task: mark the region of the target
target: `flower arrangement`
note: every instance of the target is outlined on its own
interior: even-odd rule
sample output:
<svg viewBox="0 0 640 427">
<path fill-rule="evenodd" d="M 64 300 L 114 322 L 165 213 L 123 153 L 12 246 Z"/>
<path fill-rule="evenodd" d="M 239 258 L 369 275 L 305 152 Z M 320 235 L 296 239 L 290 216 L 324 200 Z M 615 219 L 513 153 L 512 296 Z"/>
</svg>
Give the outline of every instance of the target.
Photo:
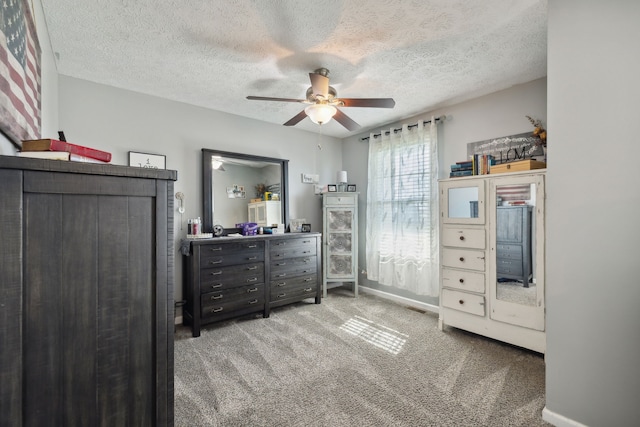
<svg viewBox="0 0 640 427">
<path fill-rule="evenodd" d="M 547 144 L 547 130 L 543 127 L 542 122 L 538 119 L 534 119 L 530 116 L 526 116 L 527 118 L 534 127 L 533 135 L 539 138 L 539 142 L 536 143 L 536 145 L 540 145 L 546 148 Z"/>
<path fill-rule="evenodd" d="M 266 185 L 261 183 L 255 186 L 256 193 L 256 197 L 262 198 L 266 190 Z"/>
</svg>

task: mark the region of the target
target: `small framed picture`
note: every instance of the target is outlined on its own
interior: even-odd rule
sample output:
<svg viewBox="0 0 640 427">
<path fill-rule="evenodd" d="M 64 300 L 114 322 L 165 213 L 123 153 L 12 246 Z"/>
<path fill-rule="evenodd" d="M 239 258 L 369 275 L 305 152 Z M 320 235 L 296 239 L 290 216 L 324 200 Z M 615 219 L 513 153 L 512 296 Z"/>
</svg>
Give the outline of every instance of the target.
<svg viewBox="0 0 640 427">
<path fill-rule="evenodd" d="M 337 192 L 337 186 L 334 184 L 329 184 L 327 187 L 327 191 L 330 192 Z"/>
<path fill-rule="evenodd" d="M 302 224 L 301 228 L 301 232 L 311 232 L 311 224 Z"/>
<path fill-rule="evenodd" d="M 166 156 L 153 154 L 129 151 L 129 166 L 144 168 L 155 169 L 166 169 Z"/>
<path fill-rule="evenodd" d="M 356 185 L 354 184 L 349 184 L 347 187 L 347 192 L 356 192 Z"/>
</svg>

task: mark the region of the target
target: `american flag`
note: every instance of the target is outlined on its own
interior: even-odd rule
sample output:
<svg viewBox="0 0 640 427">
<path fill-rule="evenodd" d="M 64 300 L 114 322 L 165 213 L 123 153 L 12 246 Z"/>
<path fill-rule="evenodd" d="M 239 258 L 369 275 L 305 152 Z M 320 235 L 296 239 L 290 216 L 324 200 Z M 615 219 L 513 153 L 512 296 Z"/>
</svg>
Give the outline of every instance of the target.
<svg viewBox="0 0 640 427">
<path fill-rule="evenodd" d="M 0 0 L 0 116 L 2 132 L 14 141 L 40 138 L 40 112 L 41 108 L 40 81 L 40 47 L 38 42 L 34 23 L 27 0 Z"/>
</svg>

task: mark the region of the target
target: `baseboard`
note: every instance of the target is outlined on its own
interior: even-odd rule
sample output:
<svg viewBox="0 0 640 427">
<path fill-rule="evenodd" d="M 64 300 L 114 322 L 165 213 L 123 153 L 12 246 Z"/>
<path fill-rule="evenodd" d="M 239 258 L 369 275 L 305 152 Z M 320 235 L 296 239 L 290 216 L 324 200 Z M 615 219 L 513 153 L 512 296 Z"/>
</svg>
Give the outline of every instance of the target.
<svg viewBox="0 0 640 427">
<path fill-rule="evenodd" d="M 583 424 L 578 422 L 556 413 L 550 410 L 545 406 L 542 412 L 542 416 L 543 420 L 547 422 L 552 424 L 557 427 L 588 427 Z"/>
<path fill-rule="evenodd" d="M 417 301 L 404 297 L 403 297 L 386 292 L 374 289 L 367 287 L 359 286 L 358 289 L 363 292 L 369 293 L 375 295 L 384 299 L 391 300 L 398 303 L 409 307 L 414 308 L 419 310 L 432 312 L 438 314 L 439 312 L 439 306 L 434 305 Z"/>
<path fill-rule="evenodd" d="M 179 315 L 181 316 L 176 316 L 174 322 L 175 325 L 179 325 L 183 323 L 183 316 Z"/>
</svg>

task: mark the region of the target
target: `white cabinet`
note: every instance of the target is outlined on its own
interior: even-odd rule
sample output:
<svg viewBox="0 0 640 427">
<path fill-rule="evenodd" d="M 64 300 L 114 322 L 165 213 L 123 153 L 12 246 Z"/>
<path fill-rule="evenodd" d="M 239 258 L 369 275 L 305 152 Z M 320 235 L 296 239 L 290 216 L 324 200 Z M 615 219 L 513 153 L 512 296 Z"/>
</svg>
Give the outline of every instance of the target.
<svg viewBox="0 0 640 427">
<path fill-rule="evenodd" d="M 270 226 L 274 224 L 282 223 L 281 210 L 281 201 L 262 201 L 248 204 L 248 222 L 255 223 L 260 226 Z"/>
<path fill-rule="evenodd" d="M 354 297 L 358 295 L 358 196 L 356 192 L 340 192 L 323 194 L 323 295 L 326 298 L 328 285 L 332 283 L 344 284 L 350 282 L 353 286 Z"/>
<path fill-rule="evenodd" d="M 537 170 L 533 172 L 477 176 L 466 178 L 445 179 L 440 181 L 440 301 L 439 324 L 441 329 L 452 326 L 542 353 L 546 352 L 544 282 L 544 171 Z M 529 224 L 518 223 L 518 245 L 510 244 L 510 251 L 505 252 L 503 236 L 513 234 L 516 222 L 504 215 L 506 207 L 521 207 Z M 530 264 L 531 274 L 505 274 L 498 264 L 506 255 L 521 263 L 519 256 L 526 257 L 526 265 Z"/>
</svg>

